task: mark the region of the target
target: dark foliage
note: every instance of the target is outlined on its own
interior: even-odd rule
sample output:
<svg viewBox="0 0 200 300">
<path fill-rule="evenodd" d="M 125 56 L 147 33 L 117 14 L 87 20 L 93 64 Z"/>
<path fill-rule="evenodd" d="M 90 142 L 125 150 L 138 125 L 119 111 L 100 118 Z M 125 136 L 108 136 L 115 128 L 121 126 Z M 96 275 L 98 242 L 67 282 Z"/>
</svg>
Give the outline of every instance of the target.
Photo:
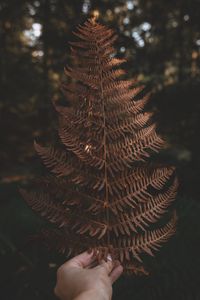
<svg viewBox="0 0 200 300">
<path fill-rule="evenodd" d="M 128 1 L 86 0 L 80 1 L 40 0 L 36 1 L 22 0 L 6 1 L 2 0 L 0 4 L 0 132 L 1 139 L 0 156 L 0 194 L 1 198 L 0 223 L 0 260 L 1 265 L 0 276 L 1 297 L 6 300 L 15 299 L 54 299 L 53 290 L 56 269 L 65 259 L 47 251 L 40 245 L 33 247 L 32 243 L 23 246 L 27 238 L 45 226 L 22 202 L 16 186 L 25 185 L 37 174 L 45 175 L 33 148 L 33 140 L 38 138 L 48 144 L 50 140 L 56 140 L 55 131 L 56 116 L 49 99 L 62 99 L 59 89 L 60 76 L 66 61 L 71 63 L 68 47 L 66 52 L 66 41 L 71 39 L 71 33 L 75 26 L 86 19 L 91 10 L 96 9 L 100 12 L 100 20 L 116 30 L 119 36 L 116 51 L 120 58 L 127 59 L 126 69 L 130 78 L 138 74 L 141 81 L 153 88 L 153 95 L 146 109 L 153 110 L 157 119 L 158 131 L 169 144 L 169 148 L 151 157 L 151 161 L 159 161 L 176 165 L 180 184 L 179 192 L 180 200 L 177 208 L 179 219 L 176 238 L 169 241 L 157 255 L 151 268 L 152 272 L 148 278 L 122 279 L 114 286 L 114 299 L 187 299 L 191 300 L 200 298 L 199 280 L 200 266 L 198 256 L 200 250 L 199 239 L 199 172 L 200 168 L 198 135 L 199 131 L 200 57 L 200 5 L 199 0 L 190 1 L 186 0 L 168 1 L 160 0 L 148 1 L 138 0 Z"/>
</svg>

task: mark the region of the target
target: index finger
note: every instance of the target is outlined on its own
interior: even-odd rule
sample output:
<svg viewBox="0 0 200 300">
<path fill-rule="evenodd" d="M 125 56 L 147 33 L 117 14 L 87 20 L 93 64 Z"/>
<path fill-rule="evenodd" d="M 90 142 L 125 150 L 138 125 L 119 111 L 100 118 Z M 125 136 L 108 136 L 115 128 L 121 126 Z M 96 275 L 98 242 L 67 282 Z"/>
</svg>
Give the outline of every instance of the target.
<svg viewBox="0 0 200 300">
<path fill-rule="evenodd" d="M 86 251 L 78 255 L 66 262 L 67 265 L 70 266 L 82 268 L 84 268 L 91 264 L 96 259 L 94 255 L 93 256 L 93 252 L 89 253 Z"/>
</svg>

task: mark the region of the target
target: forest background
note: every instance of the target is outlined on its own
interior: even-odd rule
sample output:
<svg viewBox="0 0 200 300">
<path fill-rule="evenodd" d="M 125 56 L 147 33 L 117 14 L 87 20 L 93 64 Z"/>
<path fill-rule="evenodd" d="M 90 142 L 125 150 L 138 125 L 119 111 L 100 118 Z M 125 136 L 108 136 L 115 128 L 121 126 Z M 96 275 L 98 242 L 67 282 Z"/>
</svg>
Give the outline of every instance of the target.
<svg viewBox="0 0 200 300">
<path fill-rule="evenodd" d="M 70 48 L 68 41 L 73 40 L 72 32 L 78 24 L 85 21 L 92 10 L 98 10 L 100 14 L 100 21 L 115 30 L 119 36 L 116 46 L 116 56 L 126 58 L 128 62 L 125 66 L 129 78 L 136 75 L 147 88 L 153 92 L 149 107 L 155 114 L 159 132 L 167 140 L 169 147 L 160 155 L 162 160 L 176 165 L 180 186 L 176 204 L 179 216 L 177 234 L 161 251 L 155 261 L 155 272 L 147 278 L 121 278 L 114 289 L 114 299 L 166 299 L 187 300 L 200 299 L 200 202 L 199 198 L 200 158 L 199 127 L 200 105 L 200 0 L 134 0 L 130 1 L 104 0 L 67 1 L 63 0 L 7 0 L 0 0 L 0 7 L 0 167 L 0 289 L 4 300 L 43 299 L 54 299 L 53 288 L 57 266 L 63 261 L 63 257 L 56 255 L 40 245 L 32 246 L 28 240 L 31 234 L 36 234 L 45 223 L 26 206 L 19 194 L 18 187 L 25 184 L 37 174 L 41 172 L 42 165 L 33 148 L 33 140 L 38 139 L 47 142 L 55 138 L 57 119 L 51 100 L 65 99 L 60 90 L 61 83 L 64 79 L 64 65 L 70 64 Z"/>
</svg>

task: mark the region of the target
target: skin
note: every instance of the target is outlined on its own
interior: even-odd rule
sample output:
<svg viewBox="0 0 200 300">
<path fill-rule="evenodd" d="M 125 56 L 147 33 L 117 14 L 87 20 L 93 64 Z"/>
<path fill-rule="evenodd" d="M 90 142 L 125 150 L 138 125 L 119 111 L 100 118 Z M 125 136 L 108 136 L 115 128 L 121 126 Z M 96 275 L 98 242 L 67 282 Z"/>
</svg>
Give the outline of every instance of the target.
<svg viewBox="0 0 200 300">
<path fill-rule="evenodd" d="M 54 290 L 55 294 L 59 299 L 64 300 L 94 300 L 110 300 L 112 297 L 112 285 L 119 277 L 123 273 L 123 268 L 118 261 L 113 262 L 109 255 L 107 262 L 103 261 L 98 265 L 92 253 L 85 252 L 68 261 L 59 268 L 57 272 L 57 280 L 56 285 Z"/>
</svg>

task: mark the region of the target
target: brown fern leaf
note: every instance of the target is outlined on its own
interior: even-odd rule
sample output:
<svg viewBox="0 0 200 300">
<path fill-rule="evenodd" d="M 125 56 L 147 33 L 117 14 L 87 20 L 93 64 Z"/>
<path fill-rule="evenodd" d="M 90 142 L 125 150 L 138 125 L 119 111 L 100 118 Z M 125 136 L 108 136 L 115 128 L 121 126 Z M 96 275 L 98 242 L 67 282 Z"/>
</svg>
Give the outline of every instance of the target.
<svg viewBox="0 0 200 300">
<path fill-rule="evenodd" d="M 61 203 L 56 203 L 52 200 L 50 198 L 49 194 L 42 192 L 41 193 L 30 191 L 32 192 L 28 192 L 22 189 L 20 191 L 23 196 L 26 200 L 27 204 L 35 211 L 41 215 L 43 217 L 51 222 L 56 224 L 60 227 L 62 227 L 68 223 L 69 221 L 69 209 L 65 208 Z"/>
<path fill-rule="evenodd" d="M 87 20 L 83 26 L 79 26 L 74 34 L 79 40 L 71 42 L 72 58 L 73 65 L 65 67 L 65 73 L 69 78 L 68 82 L 62 84 L 62 89 L 66 97 L 67 105 L 63 106 L 53 102 L 59 118 L 58 134 L 60 141 L 60 148 L 51 146 L 45 147 L 35 142 L 35 149 L 52 175 L 48 176 L 39 183 L 37 191 L 21 191 L 28 204 L 35 211 L 59 228 L 52 232 L 44 231 L 42 236 L 45 241 L 50 239 L 52 244 L 59 250 L 70 255 L 74 255 L 84 250 L 92 250 L 99 260 L 106 259 L 109 252 L 114 259 L 119 259 L 124 267 L 124 271 L 128 274 L 146 274 L 142 261 L 144 254 L 152 255 L 165 242 L 175 233 L 176 213 L 164 227 L 154 229 L 160 219 L 168 210 L 176 195 L 178 183 L 174 172 L 174 167 L 155 165 L 148 160 L 152 152 L 157 152 L 166 145 L 156 131 L 156 127 L 152 119 L 152 113 L 145 112 L 145 107 L 150 95 L 141 96 L 144 87 L 139 85 L 136 79 L 125 80 L 121 76 L 126 73 L 119 67 L 126 61 L 115 57 L 115 50 L 113 46 L 116 36 L 112 30 L 100 24 L 93 18 Z M 148 230 L 152 223 L 154 230 Z"/>
</svg>

